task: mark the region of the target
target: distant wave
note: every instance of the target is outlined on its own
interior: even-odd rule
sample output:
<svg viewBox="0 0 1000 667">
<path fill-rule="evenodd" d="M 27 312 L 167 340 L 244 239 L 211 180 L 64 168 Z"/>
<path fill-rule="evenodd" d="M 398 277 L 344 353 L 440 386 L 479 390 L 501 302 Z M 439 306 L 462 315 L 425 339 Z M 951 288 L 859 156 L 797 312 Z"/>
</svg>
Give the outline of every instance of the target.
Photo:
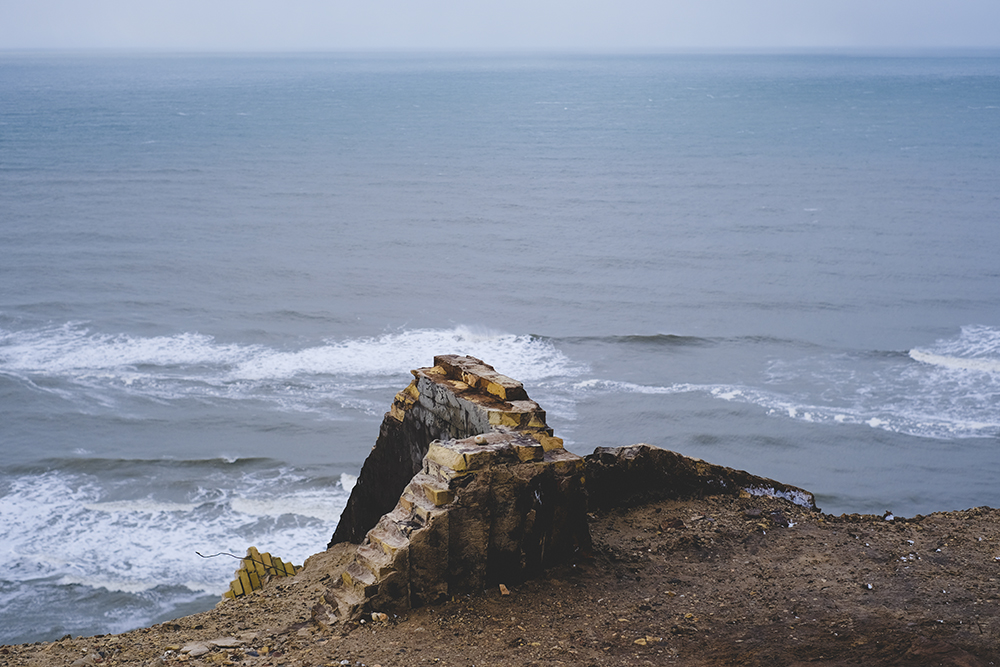
<svg viewBox="0 0 1000 667">
<path fill-rule="evenodd" d="M 716 344 L 712 339 L 693 336 L 687 336 L 671 334 L 653 334 L 649 335 L 617 335 L 573 337 L 564 337 L 552 340 L 570 343 L 590 342 L 655 347 L 659 346 L 668 347 L 703 346 Z"/>
<path fill-rule="evenodd" d="M 504 372 L 525 379 L 567 374 L 574 365 L 549 342 L 539 337 L 519 335 L 461 326 L 450 329 L 417 329 L 347 340 L 326 340 L 322 344 L 291 350 L 276 349 L 254 344 L 223 343 L 208 335 L 188 332 L 167 336 L 144 337 L 127 334 L 106 334 L 91 332 L 85 324 L 72 322 L 54 327 L 15 332 L 0 330 L 0 371 L 11 373 L 30 373 L 83 376 L 112 372 L 153 373 L 204 373 L 208 367 L 225 371 L 219 376 L 229 380 L 286 378 L 304 374 L 327 374 L 373 376 L 406 374 L 412 368 L 430 365 L 435 354 L 447 353 L 468 354 L 485 358 Z"/>
<path fill-rule="evenodd" d="M 598 392 L 661 395 L 700 393 L 716 399 L 761 407 L 769 415 L 817 424 L 862 426 L 920 437 L 948 439 L 999 436 L 1000 432 L 1000 329 L 968 325 L 957 338 L 939 341 L 929 349 L 913 349 L 909 353 L 875 351 L 814 354 L 770 361 L 767 374 L 760 383 L 702 384 L 695 383 L 643 384 L 596 378 L 576 380 L 572 385 L 573 392 Z"/>
<path fill-rule="evenodd" d="M 598 379 L 589 379 L 573 383 L 573 389 L 579 391 L 605 391 L 611 393 L 663 394 L 674 394 L 700 390 L 698 385 L 684 384 L 677 384 L 668 386 L 644 385 L 628 382 Z"/>
<path fill-rule="evenodd" d="M 967 358 L 938 355 L 915 349 L 909 352 L 910 358 L 923 363 L 954 370 L 983 372 L 990 373 L 1000 373 L 1000 359 L 976 358 Z"/>
<path fill-rule="evenodd" d="M 580 373 L 585 367 L 569 359 L 549 339 L 460 326 L 448 329 L 413 329 L 354 339 L 330 340 L 294 348 L 217 341 L 215 337 L 191 331 L 162 337 L 96 333 L 83 323 L 71 322 L 57 326 L 18 331 L 0 330 L 0 373 L 27 383 L 32 389 L 103 409 L 118 409 L 119 396 L 166 401 L 194 398 L 224 401 L 253 400 L 270 404 L 279 410 L 328 413 L 331 405 L 376 415 L 385 408 L 384 400 L 374 403 L 360 393 L 376 388 L 396 388 L 408 379 L 410 369 L 432 365 L 434 355 L 444 353 L 467 354 L 486 360 L 500 372 L 527 383 Z"/>
<path fill-rule="evenodd" d="M 992 373 L 1000 373 L 1000 328 L 977 325 L 964 326 L 956 339 L 939 340 L 932 347 L 925 349 L 916 348 L 909 351 L 909 356 L 916 361 L 952 370 Z"/>
</svg>

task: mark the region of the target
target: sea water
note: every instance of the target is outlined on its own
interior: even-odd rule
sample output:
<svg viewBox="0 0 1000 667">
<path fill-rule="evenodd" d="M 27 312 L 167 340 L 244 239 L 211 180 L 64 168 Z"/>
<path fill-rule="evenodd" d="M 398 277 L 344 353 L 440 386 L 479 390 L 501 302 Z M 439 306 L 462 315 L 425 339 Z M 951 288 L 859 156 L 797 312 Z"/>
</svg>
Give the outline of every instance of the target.
<svg viewBox="0 0 1000 667">
<path fill-rule="evenodd" d="M 572 451 L 645 442 L 810 489 L 824 511 L 912 514 L 1000 503 L 1000 57 L 720 56 L 196 55 L 0 53 L 0 601 L 0 644 L 119 631 L 212 607 L 239 565 L 233 557 L 252 545 L 297 563 L 325 547 L 393 395 L 437 353 L 473 354 L 523 383 Z"/>
</svg>

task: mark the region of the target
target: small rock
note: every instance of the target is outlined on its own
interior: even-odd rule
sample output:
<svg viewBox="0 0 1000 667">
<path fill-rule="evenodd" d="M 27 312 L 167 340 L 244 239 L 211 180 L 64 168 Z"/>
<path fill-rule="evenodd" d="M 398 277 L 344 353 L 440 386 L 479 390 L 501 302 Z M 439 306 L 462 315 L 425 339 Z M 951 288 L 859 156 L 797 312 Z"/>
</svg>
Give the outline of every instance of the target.
<svg viewBox="0 0 1000 667">
<path fill-rule="evenodd" d="M 242 641 L 234 637 L 221 637 L 209 640 L 205 643 L 221 648 L 238 648 L 242 643 Z"/>
<path fill-rule="evenodd" d="M 503 584 L 499 584 L 499 588 L 501 595 L 509 595 L 510 593 L 509 589 Z"/>
<path fill-rule="evenodd" d="M 205 642 L 194 642 L 184 645 L 180 650 L 181 654 L 186 654 L 192 657 L 199 657 L 208 653 L 211 651 L 211 646 Z"/>
</svg>

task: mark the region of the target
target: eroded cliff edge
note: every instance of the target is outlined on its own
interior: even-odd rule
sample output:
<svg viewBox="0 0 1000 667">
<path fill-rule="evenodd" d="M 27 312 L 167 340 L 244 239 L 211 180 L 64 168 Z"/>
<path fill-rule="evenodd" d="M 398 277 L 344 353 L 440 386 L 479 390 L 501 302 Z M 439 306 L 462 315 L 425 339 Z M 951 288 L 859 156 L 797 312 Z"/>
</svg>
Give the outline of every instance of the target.
<svg viewBox="0 0 1000 667">
<path fill-rule="evenodd" d="M 309 558 L 301 571 L 203 613 L 121 634 L 0 648 L 0 667 L 67 665 L 338 665 L 489 664 L 495 666 L 633 664 L 672 665 L 945 665 L 983 667 L 1000 661 L 1000 509 L 982 508 L 890 520 L 873 515 L 825 515 L 814 508 L 811 494 L 796 488 L 645 445 L 599 450 L 584 459 L 564 451 L 549 431 L 507 407 L 513 402 L 440 370 L 421 369 L 438 379 L 425 389 L 458 388 L 467 402 L 485 406 L 488 432 L 426 431 L 432 439 L 415 469 L 408 449 L 396 449 L 397 460 L 413 469 L 391 507 L 357 543 L 344 540 Z M 461 555 L 451 562 L 451 515 L 478 506 L 483 529 L 470 541 L 490 548 L 487 534 L 531 535 L 522 544 L 540 546 L 540 533 L 523 530 L 532 508 L 515 507 L 512 532 L 496 524 L 490 480 L 517 470 L 528 474 L 512 488 L 516 498 L 537 471 L 559 464 L 573 487 L 568 499 L 587 493 L 586 536 L 578 528 L 568 532 L 566 559 L 532 578 L 532 568 L 514 570 L 524 583 L 501 587 L 488 578 L 473 580 L 486 588 L 453 594 L 446 585 L 426 600 L 411 593 L 448 582 L 448 567 L 480 567 Z M 404 530 L 424 531 L 426 553 L 442 556 L 434 573 L 406 567 L 411 547 L 376 534 L 382 520 L 400 521 Z M 421 393 L 412 384 L 392 408 L 404 418 Z M 530 548 L 505 563 L 538 563 Z M 379 573 L 362 566 L 366 541 Z M 462 498 L 466 487 L 478 487 L 478 493 Z"/>
<path fill-rule="evenodd" d="M 345 622 L 373 609 L 400 611 L 480 591 L 499 584 L 517 585 L 573 558 L 589 557 L 591 550 L 588 511 L 669 499 L 718 495 L 779 497 L 815 510 L 813 495 L 802 489 L 642 444 L 614 449 L 600 448 L 585 459 L 567 451 L 545 421 L 545 412 L 529 398 L 522 384 L 472 356 L 437 355 L 433 366 L 412 371 L 415 380 L 397 395 L 382 423 L 379 437 L 362 470 L 328 548 L 347 541 L 358 545 L 347 567 L 313 612 L 325 623 Z"/>
</svg>

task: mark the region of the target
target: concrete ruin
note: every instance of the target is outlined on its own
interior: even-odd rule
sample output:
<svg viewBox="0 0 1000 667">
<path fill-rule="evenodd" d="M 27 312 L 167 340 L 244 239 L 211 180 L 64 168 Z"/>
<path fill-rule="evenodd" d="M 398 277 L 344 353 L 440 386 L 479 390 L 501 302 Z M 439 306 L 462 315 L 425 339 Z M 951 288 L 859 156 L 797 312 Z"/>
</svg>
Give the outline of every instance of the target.
<svg viewBox="0 0 1000 667">
<path fill-rule="evenodd" d="M 323 622 L 343 621 L 368 611 L 401 611 L 502 584 L 517 584 L 542 574 L 545 569 L 588 554 L 591 544 L 587 513 L 589 495 L 592 508 L 610 508 L 658 499 L 713 495 L 775 495 L 815 510 L 813 495 L 797 488 L 646 445 L 597 450 L 585 459 L 567 451 L 545 422 L 545 412 L 529 397 L 521 384 L 473 357 L 446 355 L 434 357 L 434 367 L 413 370 L 414 381 L 396 396 L 329 545 L 345 542 L 356 544 L 351 561 L 313 614 Z"/>
<path fill-rule="evenodd" d="M 419 606 L 504 583 L 516 585 L 590 547 L 582 458 L 565 450 L 545 421 L 545 413 L 526 393 L 521 383 L 502 375 L 478 359 L 447 355 L 434 357 L 435 366 L 413 370 L 414 381 L 396 397 L 381 426 L 379 438 L 364 465 L 331 542 L 359 542 L 356 555 L 326 599 L 333 617 L 346 618 L 367 609 L 398 610 Z"/>
</svg>

